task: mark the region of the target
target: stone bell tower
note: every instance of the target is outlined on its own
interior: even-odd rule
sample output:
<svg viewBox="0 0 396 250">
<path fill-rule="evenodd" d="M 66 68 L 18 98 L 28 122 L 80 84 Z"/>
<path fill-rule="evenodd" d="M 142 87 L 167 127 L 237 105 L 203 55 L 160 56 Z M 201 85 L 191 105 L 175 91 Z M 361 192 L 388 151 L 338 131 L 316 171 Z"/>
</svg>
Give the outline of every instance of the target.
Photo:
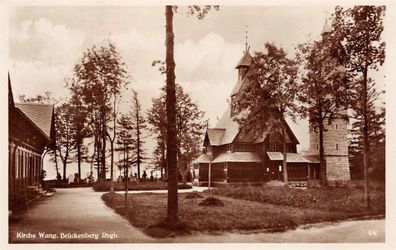
<svg viewBox="0 0 396 250">
<path fill-rule="evenodd" d="M 325 163 L 326 165 L 326 176 L 328 181 L 345 181 L 350 180 L 350 175 L 348 151 L 348 122 L 342 117 L 346 115 L 347 110 L 340 110 L 335 118 L 330 121 L 332 122 L 326 121 L 324 123 L 323 142 Z M 319 156 L 319 132 L 313 130 L 310 125 L 310 154 Z M 331 30 L 326 20 L 324 27 L 322 31 L 322 36 L 326 35 Z"/>
<path fill-rule="evenodd" d="M 350 180 L 349 158 L 348 155 L 348 132 L 347 121 L 340 116 L 335 118 L 329 123 L 325 120 L 323 137 L 324 155 L 326 167 L 326 175 L 328 181 L 345 181 Z M 310 154 L 319 156 L 319 133 L 310 128 Z"/>
</svg>

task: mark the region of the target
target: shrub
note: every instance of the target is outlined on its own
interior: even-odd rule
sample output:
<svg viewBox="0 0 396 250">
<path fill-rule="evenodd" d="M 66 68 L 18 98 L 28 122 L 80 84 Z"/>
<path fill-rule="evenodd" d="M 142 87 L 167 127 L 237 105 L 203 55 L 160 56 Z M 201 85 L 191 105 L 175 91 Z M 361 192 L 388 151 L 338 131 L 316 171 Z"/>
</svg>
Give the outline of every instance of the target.
<svg viewBox="0 0 396 250">
<path fill-rule="evenodd" d="M 163 181 L 149 182 L 151 181 L 142 182 L 134 181 L 128 183 L 128 190 L 166 190 L 167 188 L 167 183 Z M 98 182 L 94 183 L 93 187 L 95 191 L 100 192 L 105 192 L 110 191 L 111 184 L 110 180 L 105 182 Z M 125 183 L 123 182 L 113 182 L 114 191 L 121 191 L 125 190 Z M 179 184 L 177 189 L 188 189 L 192 188 L 192 186 L 187 184 Z"/>
<path fill-rule="evenodd" d="M 203 200 L 203 201 L 198 204 L 201 206 L 224 206 L 224 204 L 220 199 L 213 197 L 207 197 L 207 198 Z"/>
</svg>

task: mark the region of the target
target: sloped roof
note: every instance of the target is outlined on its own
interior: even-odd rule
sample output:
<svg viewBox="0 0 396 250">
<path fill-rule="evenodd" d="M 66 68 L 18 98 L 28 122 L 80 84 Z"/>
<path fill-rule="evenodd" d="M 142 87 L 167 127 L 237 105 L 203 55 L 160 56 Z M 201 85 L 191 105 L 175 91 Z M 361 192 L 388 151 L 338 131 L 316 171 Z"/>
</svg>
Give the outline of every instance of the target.
<svg viewBox="0 0 396 250">
<path fill-rule="evenodd" d="M 26 103 L 15 103 L 15 107 L 22 111 L 42 132 L 50 138 L 51 138 L 51 131 L 52 117 L 54 105 L 48 104 Z"/>
<path fill-rule="evenodd" d="M 328 21 L 326 17 L 325 23 L 322 30 L 321 35 L 322 35 L 331 31 L 330 24 L 329 26 Z"/>
<path fill-rule="evenodd" d="M 239 131 L 239 127 L 238 123 L 233 120 L 231 116 L 231 111 L 229 106 L 215 127 L 217 129 L 224 129 L 224 132 L 221 140 L 220 145 L 227 144 L 233 142 Z"/>
<path fill-rule="evenodd" d="M 232 119 L 231 114 L 231 109 L 229 105 L 221 118 L 213 129 L 207 129 L 207 134 L 211 145 L 222 145 L 232 143 L 240 132 L 240 138 L 239 142 L 256 143 L 262 143 L 266 138 L 269 132 L 264 132 L 261 136 L 257 136 L 252 132 L 240 130 L 239 124 Z M 235 95 L 249 84 L 249 76 L 253 74 L 253 70 L 248 70 L 243 79 L 239 80 L 231 92 L 231 96 Z M 241 66 L 251 66 L 253 62 L 253 59 L 248 50 L 241 59 L 236 68 L 238 68 Z M 285 120 L 288 132 L 287 137 L 288 142 L 291 140 L 297 144 L 300 143 L 289 126 Z"/>
<path fill-rule="evenodd" d="M 262 161 L 258 154 L 257 154 L 253 152 L 236 152 L 230 153 L 232 152 L 225 152 L 227 153 L 223 153 L 216 157 L 212 162 L 212 163 L 231 162 L 262 162 Z"/>
<path fill-rule="evenodd" d="M 251 71 L 250 69 L 241 80 L 238 80 L 238 81 L 234 87 L 231 93 L 231 97 L 232 96 L 236 94 L 242 90 L 242 89 L 248 85 L 250 81 L 249 82 L 249 78 L 253 73 L 252 69 Z"/>
<path fill-rule="evenodd" d="M 308 160 L 306 159 L 302 156 L 296 153 L 287 153 L 286 163 L 308 163 Z M 267 152 L 267 154 L 270 160 L 275 161 L 283 161 L 283 154 L 280 152 Z"/>
<path fill-rule="evenodd" d="M 302 155 L 302 157 L 303 157 L 310 163 L 320 163 L 320 160 L 318 156 L 316 155 Z"/>
<path fill-rule="evenodd" d="M 212 157 L 207 154 L 201 154 L 199 157 L 192 162 L 193 164 L 202 163 L 210 163 L 212 159 L 211 159 Z"/>
<path fill-rule="evenodd" d="M 251 66 L 253 61 L 253 57 L 251 55 L 248 50 L 247 50 L 243 56 L 240 60 L 235 68 L 238 69 L 240 67 L 244 67 L 242 66 L 249 67 Z"/>
<path fill-rule="evenodd" d="M 208 138 L 211 145 L 221 145 L 221 141 L 224 134 L 225 130 L 224 128 L 208 128 L 207 131 Z"/>
<path fill-rule="evenodd" d="M 8 102 L 9 108 L 14 108 L 15 105 L 14 102 L 12 90 L 10 76 L 10 75 L 8 71 Z"/>
<path fill-rule="evenodd" d="M 251 72 L 253 71 L 249 70 L 248 71 L 242 79 L 239 79 L 232 90 L 231 95 L 232 96 L 238 93 L 241 89 L 245 82 L 247 82 L 248 77 L 253 73 Z M 242 66 L 245 66 L 250 67 L 252 64 L 253 63 L 253 59 L 249 52 L 246 52 L 242 58 L 241 59 L 236 68 L 238 68 Z"/>
</svg>

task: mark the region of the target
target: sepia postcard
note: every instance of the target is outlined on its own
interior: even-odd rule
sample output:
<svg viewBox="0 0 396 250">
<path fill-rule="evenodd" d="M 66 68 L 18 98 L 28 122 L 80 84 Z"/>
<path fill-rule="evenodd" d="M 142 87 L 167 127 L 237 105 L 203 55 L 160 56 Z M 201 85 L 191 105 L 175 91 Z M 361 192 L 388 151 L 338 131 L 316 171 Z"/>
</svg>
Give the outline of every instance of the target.
<svg viewBox="0 0 396 250">
<path fill-rule="evenodd" d="M 353 247 L 388 249 L 394 248 L 394 172 L 392 168 L 395 149 L 393 139 L 394 104 L 392 87 L 394 59 L 392 31 L 395 27 L 393 5 L 388 1 L 152 1 L 17 1 L 0 1 L 1 94 L 3 123 L 1 127 L 2 190 L 2 249 L 39 247 L 47 248 L 124 247 L 129 249 L 167 247 L 188 248 L 238 247 L 237 243 L 250 243 L 242 247 L 263 248 L 345 247 L 345 244 L 311 244 L 316 243 L 353 243 Z M 206 245 L 198 243 L 223 243 Z"/>
</svg>

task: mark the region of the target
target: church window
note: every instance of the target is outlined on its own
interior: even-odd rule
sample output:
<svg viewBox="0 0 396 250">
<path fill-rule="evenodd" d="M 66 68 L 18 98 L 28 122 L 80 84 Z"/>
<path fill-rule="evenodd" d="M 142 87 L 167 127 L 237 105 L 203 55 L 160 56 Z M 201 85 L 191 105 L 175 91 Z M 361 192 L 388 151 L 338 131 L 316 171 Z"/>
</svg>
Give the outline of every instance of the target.
<svg viewBox="0 0 396 250">
<path fill-rule="evenodd" d="M 336 150 L 340 149 L 338 148 L 338 144 L 336 144 Z"/>
<path fill-rule="evenodd" d="M 336 123 L 335 127 L 336 131 L 338 129 L 338 125 Z"/>
</svg>

